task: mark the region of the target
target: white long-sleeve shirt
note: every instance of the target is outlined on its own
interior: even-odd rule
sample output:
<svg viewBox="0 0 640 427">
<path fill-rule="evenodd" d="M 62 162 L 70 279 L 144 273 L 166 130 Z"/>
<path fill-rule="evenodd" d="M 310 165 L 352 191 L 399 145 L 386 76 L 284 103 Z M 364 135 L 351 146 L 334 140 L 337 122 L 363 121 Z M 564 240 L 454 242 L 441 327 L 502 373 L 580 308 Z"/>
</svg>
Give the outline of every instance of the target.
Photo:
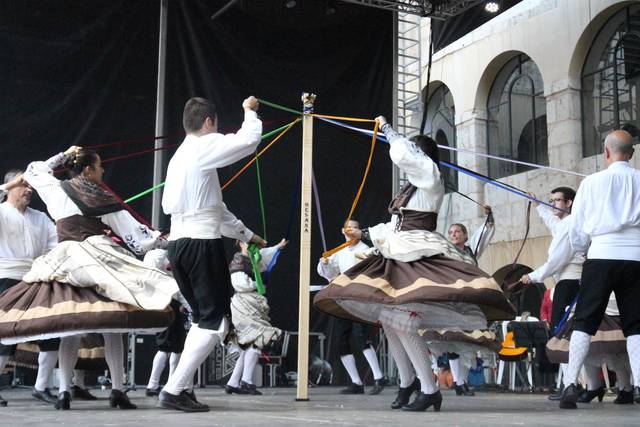
<svg viewBox="0 0 640 427">
<path fill-rule="evenodd" d="M 482 226 L 477 229 L 468 240 L 466 244 L 472 251 L 476 251 L 473 254 L 476 259 L 480 258 L 480 257 L 487 248 L 495 233 L 495 228 L 494 224 L 487 222 L 486 226 Z"/>
<path fill-rule="evenodd" d="M 585 252 L 588 248 L 587 259 L 606 259 L 640 261 L 640 172 L 630 166 L 628 162 L 620 161 L 613 163 L 606 169 L 586 177 L 580 185 L 573 204 L 569 234 L 570 243 L 575 250 Z"/>
<path fill-rule="evenodd" d="M 182 238 L 215 239 L 224 236 L 248 242 L 254 234 L 229 211 L 223 201 L 217 169 L 231 164 L 255 152 L 261 139 L 262 123 L 254 111 L 246 111 L 244 121 L 240 130 L 235 134 L 225 134 L 211 133 L 203 136 L 187 135 L 169 163 L 162 202 L 164 213 L 171 215 L 172 221 L 170 239 L 175 240 Z"/>
<path fill-rule="evenodd" d="M 33 259 L 45 254 L 57 244 L 57 236 L 54 224 L 45 213 L 27 207 L 25 212 L 21 212 L 9 202 L 0 203 L 0 278 L 6 278 L 20 280 L 30 270 Z"/>
<path fill-rule="evenodd" d="M 534 282 L 540 283 L 546 278 L 552 276 L 556 282 L 563 280 L 576 280 L 580 279 L 585 256 L 583 252 L 575 251 L 571 245 L 569 239 L 569 230 L 571 219 L 571 215 L 561 219 L 554 215 L 549 208 L 539 205 L 537 208 L 538 213 L 552 233 L 552 240 L 548 249 L 548 257 L 545 263 L 529 274 L 530 279 Z"/>
<path fill-rule="evenodd" d="M 405 172 L 410 183 L 418 188 L 406 205 L 406 209 L 428 212 L 439 212 L 444 196 L 444 186 L 438 166 L 412 142 L 407 138 L 394 132 L 387 136 L 390 146 L 389 154 L 392 162 Z"/>
<path fill-rule="evenodd" d="M 33 187 L 44 202 L 50 215 L 55 221 L 75 215 L 82 215 L 81 210 L 64 191 L 61 186 L 61 182 L 53 176 L 53 169 L 63 164 L 66 156 L 60 153 L 45 161 L 30 162 L 24 175 L 24 179 Z M 153 231 L 133 218 L 131 214 L 125 210 L 106 214 L 97 217 L 123 239 L 133 252 L 140 255 L 156 246 L 157 238 L 162 234 L 158 231 Z"/>
<path fill-rule="evenodd" d="M 349 246 L 343 249 L 327 258 L 327 264 L 323 263 L 322 260 L 318 262 L 317 271 L 320 276 L 330 281 L 359 262 L 360 260 L 356 258 L 356 254 L 368 250 L 369 246 L 360 241 L 357 244 Z"/>
</svg>

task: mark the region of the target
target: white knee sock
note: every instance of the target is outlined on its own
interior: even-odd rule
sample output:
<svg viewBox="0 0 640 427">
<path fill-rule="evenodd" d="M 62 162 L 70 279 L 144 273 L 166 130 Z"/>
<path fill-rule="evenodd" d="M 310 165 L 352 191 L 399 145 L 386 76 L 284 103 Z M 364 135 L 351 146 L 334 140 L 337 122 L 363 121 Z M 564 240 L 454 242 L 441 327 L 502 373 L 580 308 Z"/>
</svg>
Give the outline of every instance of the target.
<svg viewBox="0 0 640 427">
<path fill-rule="evenodd" d="M 363 351 L 363 353 L 368 362 L 372 372 L 374 380 L 380 380 L 383 376 L 379 364 L 374 348 L 371 346 Z"/>
<path fill-rule="evenodd" d="M 396 331 L 420 380 L 421 386 L 421 393 L 430 394 L 436 393 L 437 389 L 430 364 L 430 359 L 428 355 L 428 350 L 424 339 L 416 335 L 400 331 Z"/>
<path fill-rule="evenodd" d="M 197 369 L 213 350 L 216 344 L 220 342 L 226 334 L 227 330 L 226 318 L 221 323 L 220 328 L 216 331 L 199 328 L 197 325 L 193 324 L 186 338 L 185 343 L 184 350 L 174 373 L 165 386 L 164 390 L 169 393 L 175 395 L 179 395 L 187 386 L 189 380 L 192 380 Z"/>
<path fill-rule="evenodd" d="M 4 369 L 10 360 L 12 356 L 8 356 L 2 355 L 4 356 L 0 356 L 0 375 L 3 373 Z"/>
<path fill-rule="evenodd" d="M 236 387 L 236 388 L 240 386 L 240 382 L 244 368 L 244 356 L 245 350 L 240 350 L 238 354 L 238 358 L 234 367 L 234 369 L 227 384 L 228 386 L 232 387 Z"/>
<path fill-rule="evenodd" d="M 349 375 L 352 382 L 357 385 L 362 385 L 361 379 L 357 370 L 355 359 L 353 354 L 350 354 L 341 356 L 341 360 L 343 365 L 347 371 Z"/>
<path fill-rule="evenodd" d="M 57 362 L 58 358 L 58 351 L 49 351 L 45 352 L 40 352 L 38 358 L 38 368 L 37 377 L 34 388 L 39 391 L 43 391 L 48 388 L 49 382 L 50 377 Z"/>
<path fill-rule="evenodd" d="M 147 389 L 155 389 L 159 387 L 160 379 L 163 371 L 164 371 L 169 355 L 167 352 L 158 351 L 154 357 L 152 367 L 152 369 L 147 387 Z"/>
<path fill-rule="evenodd" d="M 244 367 L 242 377 L 242 381 L 249 384 L 253 384 L 252 380 L 255 367 L 256 366 L 260 356 L 260 350 L 252 348 L 245 352 L 244 357 Z"/>
<path fill-rule="evenodd" d="M 84 389 L 86 388 L 85 379 L 85 371 L 76 369 L 73 372 L 73 383 L 74 385 Z"/>
<path fill-rule="evenodd" d="M 395 330 L 388 326 L 382 326 L 389 346 L 389 351 L 393 358 L 396 364 L 400 381 L 400 387 L 404 388 L 408 387 L 413 383 L 415 376 L 411 366 L 411 362 Z"/>
<path fill-rule="evenodd" d="M 449 364 L 453 379 L 453 380 L 457 385 L 461 385 L 467 382 L 463 373 L 463 369 L 460 365 L 460 358 L 455 359 L 449 359 Z"/>
<path fill-rule="evenodd" d="M 640 335 L 632 335 L 627 337 L 627 348 L 633 381 L 634 386 L 640 386 Z"/>
<path fill-rule="evenodd" d="M 567 386 L 571 384 L 577 385 L 578 376 L 581 368 L 588 353 L 591 339 L 591 336 L 581 331 L 576 331 L 574 330 L 571 335 L 570 342 L 569 357 L 569 361 L 564 382 Z"/>
<path fill-rule="evenodd" d="M 179 362 L 181 355 L 181 353 L 172 353 L 170 354 L 169 363 L 170 370 L 169 373 L 169 377 L 173 374 Z"/>
<path fill-rule="evenodd" d="M 584 372 L 586 377 L 587 383 L 587 390 L 595 390 L 599 388 L 602 384 L 601 379 L 600 381 L 599 375 L 601 371 L 600 367 L 591 366 L 584 364 Z"/>
<path fill-rule="evenodd" d="M 112 386 L 112 390 L 123 390 L 124 362 L 124 349 L 122 337 L 122 334 L 118 333 L 104 333 L 103 336 L 105 343 L 105 357 L 111 376 Z"/>
<path fill-rule="evenodd" d="M 60 393 L 65 391 L 69 392 L 71 388 L 71 382 L 75 366 L 78 359 L 78 351 L 80 347 L 80 342 L 81 336 L 78 335 L 61 338 L 59 350 L 59 363 L 60 375 L 59 382 L 60 380 L 59 391 Z"/>
</svg>

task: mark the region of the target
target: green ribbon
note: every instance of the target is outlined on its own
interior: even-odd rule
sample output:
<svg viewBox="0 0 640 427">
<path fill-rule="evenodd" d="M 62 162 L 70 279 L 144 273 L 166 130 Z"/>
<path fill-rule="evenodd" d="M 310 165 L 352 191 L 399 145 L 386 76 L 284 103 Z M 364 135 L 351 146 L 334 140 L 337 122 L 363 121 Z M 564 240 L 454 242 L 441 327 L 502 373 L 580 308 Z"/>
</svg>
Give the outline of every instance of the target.
<svg viewBox="0 0 640 427">
<path fill-rule="evenodd" d="M 267 241 L 267 231 L 266 216 L 264 204 L 262 188 L 261 181 L 261 176 L 258 158 L 256 155 L 256 160 L 255 162 L 256 166 L 257 180 L 258 192 L 260 209 L 263 228 L 263 239 Z"/>
<path fill-rule="evenodd" d="M 281 110 L 299 115 L 303 114 L 299 111 L 297 111 L 287 107 L 274 103 L 258 98 L 258 101 L 262 104 Z"/>
<path fill-rule="evenodd" d="M 260 270 L 259 266 L 262 256 L 261 258 L 260 248 L 255 244 L 251 243 L 248 247 L 248 251 L 251 264 L 255 279 L 257 292 L 261 295 L 265 295 L 265 289 Z"/>
</svg>

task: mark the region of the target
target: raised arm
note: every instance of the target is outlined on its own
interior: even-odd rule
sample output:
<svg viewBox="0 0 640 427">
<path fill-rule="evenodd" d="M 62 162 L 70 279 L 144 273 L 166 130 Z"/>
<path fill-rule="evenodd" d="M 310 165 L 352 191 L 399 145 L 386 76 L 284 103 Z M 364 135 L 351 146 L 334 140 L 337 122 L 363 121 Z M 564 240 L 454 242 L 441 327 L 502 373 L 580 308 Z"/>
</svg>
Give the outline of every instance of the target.
<svg viewBox="0 0 640 427">
<path fill-rule="evenodd" d="M 493 220 L 487 220 L 482 226 L 475 231 L 468 241 L 468 245 L 474 253 L 475 257 L 479 258 L 488 246 L 493 237 L 495 233 L 495 225 Z"/>
<path fill-rule="evenodd" d="M 439 191 L 443 184 L 441 180 L 439 168 L 430 157 L 423 153 L 414 143 L 404 136 L 398 133 L 387 123 L 383 117 L 376 119 L 383 123 L 381 129 L 384 133 L 390 145 L 389 155 L 393 163 L 406 173 L 409 181 L 418 188 L 428 191 Z"/>
<path fill-rule="evenodd" d="M 199 165 L 202 170 L 208 170 L 227 166 L 255 152 L 256 149 L 261 140 L 262 130 L 262 123 L 257 115 L 258 101 L 253 97 L 249 97 L 243 103 L 243 107 L 245 112 L 244 121 L 239 131 L 234 134 L 232 133 L 221 136 L 215 133 L 200 137 L 201 144 L 199 158 Z"/>
</svg>

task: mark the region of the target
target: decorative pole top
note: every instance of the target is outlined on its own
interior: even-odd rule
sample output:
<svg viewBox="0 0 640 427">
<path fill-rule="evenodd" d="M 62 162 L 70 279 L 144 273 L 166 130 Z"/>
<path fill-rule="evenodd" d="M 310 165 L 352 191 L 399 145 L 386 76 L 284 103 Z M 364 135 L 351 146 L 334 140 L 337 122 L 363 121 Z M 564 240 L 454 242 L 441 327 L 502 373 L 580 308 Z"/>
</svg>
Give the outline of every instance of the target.
<svg viewBox="0 0 640 427">
<path fill-rule="evenodd" d="M 308 93 L 304 92 L 303 91 L 301 99 L 303 103 L 303 114 L 312 114 L 314 111 L 314 104 L 316 97 L 316 95 L 312 93 Z"/>
</svg>

